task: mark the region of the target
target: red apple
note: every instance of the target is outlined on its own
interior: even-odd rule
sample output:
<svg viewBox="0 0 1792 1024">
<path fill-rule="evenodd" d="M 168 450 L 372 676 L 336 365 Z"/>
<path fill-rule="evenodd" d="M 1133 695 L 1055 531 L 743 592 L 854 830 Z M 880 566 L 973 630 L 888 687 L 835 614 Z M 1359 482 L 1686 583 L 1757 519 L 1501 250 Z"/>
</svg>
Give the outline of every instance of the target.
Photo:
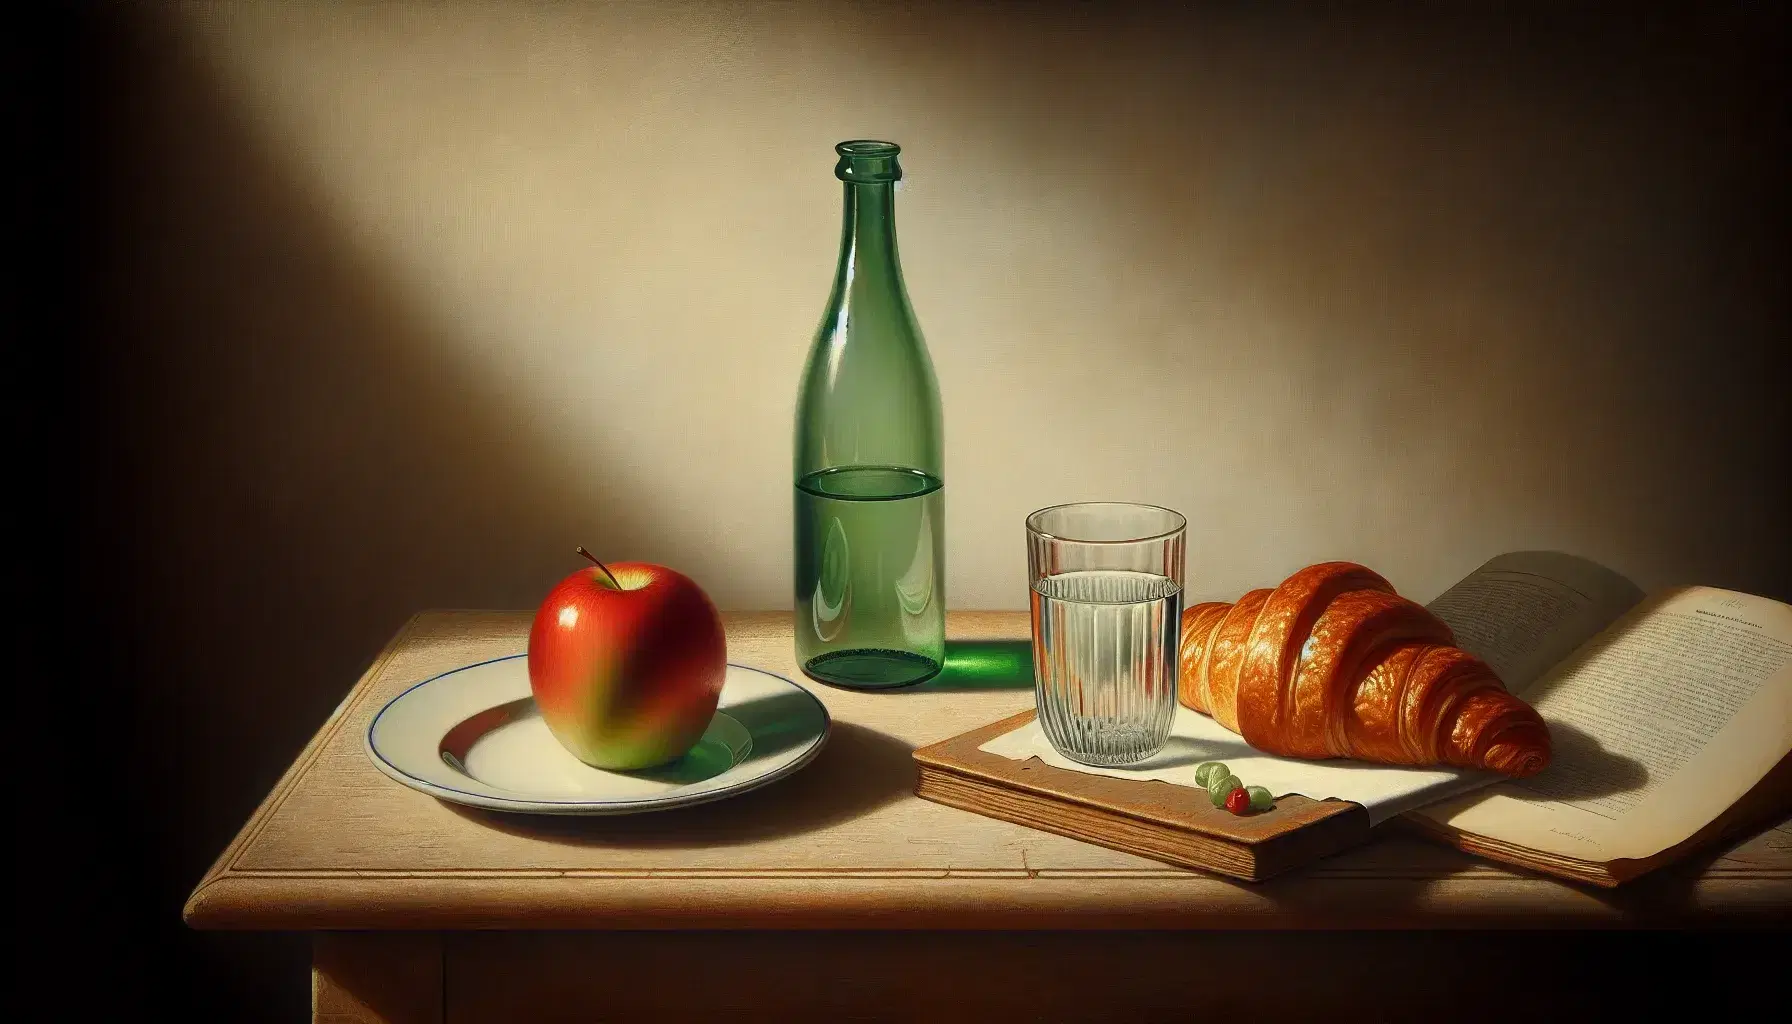
<svg viewBox="0 0 1792 1024">
<path fill-rule="evenodd" d="M 642 769 L 677 760 L 694 746 L 715 714 L 726 670 L 726 645 L 719 614 L 707 595 L 690 578 L 669 568 L 647 563 L 622 562 L 606 566 L 579 548 L 595 565 L 570 574 L 549 593 L 532 622 L 527 659 L 532 691 L 546 725 L 561 744 L 587 765 L 610 770 Z"/>
</svg>

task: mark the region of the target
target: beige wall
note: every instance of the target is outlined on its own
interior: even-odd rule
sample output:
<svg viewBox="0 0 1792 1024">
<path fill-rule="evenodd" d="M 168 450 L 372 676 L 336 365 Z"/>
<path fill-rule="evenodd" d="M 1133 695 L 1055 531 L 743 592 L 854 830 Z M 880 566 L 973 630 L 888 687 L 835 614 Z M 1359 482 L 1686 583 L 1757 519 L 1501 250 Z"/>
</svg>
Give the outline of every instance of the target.
<svg viewBox="0 0 1792 1024">
<path fill-rule="evenodd" d="M 830 143 L 859 135 L 900 140 L 911 176 L 898 210 L 905 265 L 942 382 L 949 434 L 949 598 L 958 607 L 1024 607 L 1019 520 L 1034 507 L 1079 497 L 1154 500 L 1190 515 L 1193 596 L 1231 597 L 1316 559 L 1358 558 L 1425 598 L 1492 554 L 1519 546 L 1558 546 L 1605 560 L 1649 584 L 1714 580 L 1768 588 L 1759 542 L 1784 500 L 1764 493 L 1761 466 L 1712 456 L 1739 429 L 1762 424 L 1784 385 L 1685 365 L 1757 326 L 1710 301 L 1715 267 L 1739 256 L 1695 222 L 1721 181 L 1680 182 L 1686 155 L 1659 145 L 1670 90 L 1617 96 L 1596 65 L 1574 77 L 1477 67 L 1474 33 L 1359 26 L 1349 35 L 1220 18 L 1104 27 L 1092 11 L 1022 19 L 914 6 L 895 12 L 844 5 L 465 5 L 436 9 L 262 4 L 195 11 L 188 27 L 256 142 L 415 332 L 362 332 L 355 344 L 408 362 L 402 389 L 444 388 L 495 418 L 479 445 L 500 461 L 529 461 L 553 481 L 549 508 L 513 491 L 470 499 L 497 512 L 483 543 L 511 602 L 542 588 L 582 542 L 610 557 L 665 561 L 695 574 L 725 607 L 788 605 L 790 420 L 793 389 L 832 269 L 838 213 Z M 326 455 L 277 435 L 334 429 L 265 419 L 248 425 L 272 487 L 306 516 L 329 514 L 390 439 L 337 437 Z M 304 420 L 341 417 L 327 366 L 284 385 Z M 1707 502 L 1724 503 L 1733 527 L 1709 545 L 1684 543 Z"/>
<path fill-rule="evenodd" d="M 839 209 L 830 145 L 851 136 L 898 140 L 910 177 L 898 207 L 905 272 L 942 381 L 948 443 L 948 602 L 960 608 L 1024 608 L 1021 518 L 1035 507 L 1075 499 L 1144 499 L 1188 514 L 1190 597 L 1228 599 L 1316 559 L 1359 559 L 1422 601 L 1498 551 L 1555 546 L 1604 561 L 1648 586 L 1700 581 L 1792 597 L 1786 474 L 1786 309 L 1778 260 L 1770 82 L 1745 28 L 1566 17 L 1541 27 L 1307 14 L 1123 15 L 1101 5 L 247 4 L 147 9 L 120 31 L 112 64 L 110 210 L 95 301 L 107 326 L 92 398 L 106 407 L 93 487 L 131 567 L 135 670 L 150 714 L 192 748 L 167 755 L 185 786 L 161 798 L 189 823 L 167 857 L 194 876 L 379 645 L 417 607 L 530 605 L 577 562 L 572 547 L 682 568 L 727 608 L 788 606 L 792 396 L 834 261 Z"/>
</svg>

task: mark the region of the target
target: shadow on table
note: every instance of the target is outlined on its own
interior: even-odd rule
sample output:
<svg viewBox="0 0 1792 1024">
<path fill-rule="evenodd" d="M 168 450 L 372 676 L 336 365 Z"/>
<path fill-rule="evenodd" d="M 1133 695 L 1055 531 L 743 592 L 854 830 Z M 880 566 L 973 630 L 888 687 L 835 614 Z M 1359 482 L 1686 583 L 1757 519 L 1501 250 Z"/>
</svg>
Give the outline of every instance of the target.
<svg viewBox="0 0 1792 1024">
<path fill-rule="evenodd" d="M 512 815 L 445 803 L 453 812 L 501 832 L 571 845 L 626 847 L 724 846 L 811 832 L 865 814 L 913 791 L 916 775 L 911 746 L 897 738 L 851 723 L 835 721 L 826 746 L 814 761 L 791 776 L 745 794 L 698 806 L 626 816 L 568 817 Z"/>
<path fill-rule="evenodd" d="M 1697 902 L 1688 898 L 1710 860 L 1701 858 L 1670 866 L 1619 888 L 1609 889 L 1471 855 L 1415 832 L 1414 827 L 1395 819 L 1373 828 L 1368 841 L 1255 884 L 1223 878 L 1218 881 L 1256 898 L 1291 921 L 1311 917 L 1329 920 L 1341 928 L 1382 928 L 1389 922 L 1422 921 L 1434 915 L 1438 927 L 1475 929 L 1566 928 L 1573 930 L 1649 922 L 1684 928 Z M 1547 896 L 1508 901 L 1500 895 L 1516 879 L 1545 882 L 1560 888 Z M 1440 890 L 1447 886 L 1457 890 L 1446 911 L 1438 911 Z M 1464 893 L 1485 888 L 1485 898 L 1463 899 Z"/>
<path fill-rule="evenodd" d="M 1364 921 L 1412 910 L 1434 899 L 1436 883 L 1490 867 L 1520 878 L 1545 881 L 1561 887 L 1553 902 L 1594 902 L 1608 918 L 1596 919 L 1577 913 L 1575 923 L 1683 928 L 1725 923 L 1749 923 L 1761 910 L 1713 909 L 1710 894 L 1699 891 L 1713 867 L 1749 867 L 1749 853 L 1733 860 L 1736 851 L 1786 818 L 1787 805 L 1753 805 L 1707 846 L 1616 887 L 1606 888 L 1456 851 L 1397 818 L 1374 828 L 1370 842 L 1251 888 L 1283 909 L 1337 909 L 1338 888 L 1308 874 L 1346 875 L 1373 894 L 1363 907 Z M 1588 800 L 1622 793 L 1647 784 L 1648 768 L 1640 762 L 1602 747 L 1595 738 L 1579 729 L 1551 723 L 1557 765 L 1525 783 L 1503 785 L 1502 794 L 1521 801 Z M 1459 909 L 1457 925 L 1473 922 L 1490 927 L 1550 927 L 1550 902 L 1520 904 L 1491 899 L 1480 909 Z M 1771 776 L 1760 784 L 1775 793 L 1792 780 L 1792 768 L 1782 768 L 1778 781 Z M 1546 785 L 1540 784 L 1554 769 L 1576 766 Z"/>
<path fill-rule="evenodd" d="M 1161 770 L 1235 758 L 1261 754 L 1240 739 L 1220 740 L 1171 735 L 1160 752 L 1136 767 L 1140 770 Z"/>
<path fill-rule="evenodd" d="M 940 673 L 926 682 L 893 693 L 914 693 L 1032 689 L 1035 684 L 1031 642 L 1026 640 L 949 640 L 946 644 L 945 662 Z"/>
</svg>

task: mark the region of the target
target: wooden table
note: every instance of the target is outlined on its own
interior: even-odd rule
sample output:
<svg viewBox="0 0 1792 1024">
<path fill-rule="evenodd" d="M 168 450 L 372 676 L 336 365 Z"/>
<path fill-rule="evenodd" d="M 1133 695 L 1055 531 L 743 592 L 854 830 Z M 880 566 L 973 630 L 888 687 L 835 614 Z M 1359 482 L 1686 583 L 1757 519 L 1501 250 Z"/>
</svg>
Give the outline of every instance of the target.
<svg viewBox="0 0 1792 1024">
<path fill-rule="evenodd" d="M 1334 1004 L 1386 998 L 1389 979 L 1370 962 L 1430 963 L 1402 984 L 1415 1006 L 1468 985 L 1461 952 L 1441 953 L 1435 930 L 1783 925 L 1792 902 L 1792 823 L 1610 892 L 1524 875 L 1399 833 L 1261 885 L 1190 872 L 916 799 L 911 750 L 1029 707 L 1031 688 L 924 687 L 881 695 L 843 692 L 808 682 L 795 668 L 788 612 L 726 615 L 731 660 L 778 671 L 809 686 L 831 709 L 835 732 L 820 758 L 793 777 L 730 801 L 660 814 L 604 819 L 528 819 L 455 808 L 392 782 L 371 766 L 361 740 L 371 715 L 408 685 L 455 666 L 525 650 L 526 612 L 425 612 L 407 624 L 354 687 L 192 893 L 184 915 L 193 928 L 312 931 L 314 1020 L 340 1022 L 662 1019 L 979 1019 L 1041 1008 L 1039 1019 L 1106 1019 L 1190 1005 L 1198 965 L 1237 963 L 1300 972 L 1304 985 L 1202 986 L 1202 1009 L 1295 1014 L 1319 985 Z M 954 641 L 1025 638 L 1025 612 L 957 612 L 948 621 Z M 1482 942 L 1470 960 L 1491 970 L 1515 969 L 1523 942 Z M 1346 939 L 1324 929 L 1366 929 Z"/>
</svg>

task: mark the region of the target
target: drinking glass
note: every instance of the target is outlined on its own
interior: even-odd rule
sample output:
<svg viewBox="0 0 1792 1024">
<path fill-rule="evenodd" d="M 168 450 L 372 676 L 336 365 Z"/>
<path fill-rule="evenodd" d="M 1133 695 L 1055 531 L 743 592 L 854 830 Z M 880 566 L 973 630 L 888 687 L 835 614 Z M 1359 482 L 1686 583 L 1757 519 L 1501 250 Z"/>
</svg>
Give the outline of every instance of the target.
<svg viewBox="0 0 1792 1024">
<path fill-rule="evenodd" d="M 1143 504 L 1104 502 L 1059 505 L 1033 512 L 1026 520 L 1038 722 L 1051 743 L 1063 756 L 1084 764 L 1107 766 L 1135 764 L 1156 755 L 1167 743 L 1175 711 L 1186 526 L 1186 518 L 1173 510 Z"/>
</svg>

